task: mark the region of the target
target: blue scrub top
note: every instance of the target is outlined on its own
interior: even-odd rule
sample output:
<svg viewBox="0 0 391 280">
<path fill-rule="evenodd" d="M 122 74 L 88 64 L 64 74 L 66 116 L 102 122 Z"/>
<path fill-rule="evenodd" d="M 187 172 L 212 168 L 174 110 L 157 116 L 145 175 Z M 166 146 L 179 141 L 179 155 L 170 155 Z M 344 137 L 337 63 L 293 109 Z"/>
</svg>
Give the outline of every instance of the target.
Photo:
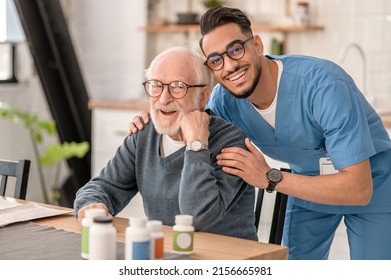
<svg viewBox="0 0 391 280">
<path fill-rule="evenodd" d="M 391 142 L 380 118 L 357 87 L 352 79 L 341 67 L 330 61 L 312 57 L 296 55 L 285 55 L 281 56 L 267 56 L 268 59 L 280 59 L 283 64 L 283 72 L 280 80 L 277 104 L 275 128 L 271 127 L 254 108 L 247 99 L 237 99 L 227 90 L 218 84 L 213 91 L 207 107 L 223 118 L 234 123 L 246 132 L 250 139 L 267 155 L 273 159 L 288 163 L 294 173 L 312 176 L 319 175 L 319 158 L 324 157 L 330 157 L 336 170 L 347 167 L 369 158 L 372 171 L 374 190 L 371 202 L 366 206 L 345 206 L 318 204 L 295 198 L 290 198 L 294 204 L 317 211 L 340 214 L 361 213 L 391 212 Z"/>
</svg>

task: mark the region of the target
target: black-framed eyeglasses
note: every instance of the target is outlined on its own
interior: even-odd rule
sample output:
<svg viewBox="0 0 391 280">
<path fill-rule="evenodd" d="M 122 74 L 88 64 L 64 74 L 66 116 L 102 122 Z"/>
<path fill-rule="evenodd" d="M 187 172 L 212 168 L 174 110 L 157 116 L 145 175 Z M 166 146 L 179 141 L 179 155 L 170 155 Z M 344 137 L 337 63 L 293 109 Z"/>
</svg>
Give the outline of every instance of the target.
<svg viewBox="0 0 391 280">
<path fill-rule="evenodd" d="M 168 91 L 171 96 L 176 99 L 180 99 L 182 98 L 187 94 L 188 88 L 197 87 L 202 87 L 206 86 L 205 84 L 195 85 L 190 85 L 184 82 L 180 81 L 173 81 L 167 84 L 165 84 L 160 81 L 155 79 L 151 79 L 144 82 L 142 84 L 144 87 L 145 91 L 149 96 L 154 97 L 158 97 L 162 94 L 164 87 L 164 86 L 168 86 Z"/>
<path fill-rule="evenodd" d="M 245 52 L 245 46 L 244 48 L 245 43 L 252 39 L 254 37 L 252 36 L 243 41 L 239 40 L 233 42 L 229 45 L 228 46 L 225 52 L 219 54 L 217 53 L 213 53 L 209 55 L 204 63 L 209 69 L 213 71 L 217 71 L 223 68 L 224 64 L 224 60 L 223 55 L 225 54 L 230 58 L 234 60 L 238 60 L 242 58 L 244 56 Z"/>
</svg>

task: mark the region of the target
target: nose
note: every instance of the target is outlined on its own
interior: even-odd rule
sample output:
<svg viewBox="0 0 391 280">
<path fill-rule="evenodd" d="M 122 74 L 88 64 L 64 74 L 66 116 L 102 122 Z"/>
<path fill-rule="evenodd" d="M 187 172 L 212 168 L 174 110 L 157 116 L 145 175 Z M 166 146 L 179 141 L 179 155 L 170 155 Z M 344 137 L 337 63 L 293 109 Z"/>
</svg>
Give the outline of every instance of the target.
<svg viewBox="0 0 391 280">
<path fill-rule="evenodd" d="M 231 71 L 235 71 L 236 67 L 237 69 L 238 64 L 238 60 L 235 60 L 231 58 L 227 55 L 225 55 L 224 60 L 224 64 L 223 68 L 227 71 L 229 72 Z"/>
<path fill-rule="evenodd" d="M 174 98 L 173 98 L 169 92 L 168 87 L 168 85 L 163 85 L 163 88 L 162 93 L 159 98 L 159 102 L 162 104 L 167 104 L 172 102 Z"/>
</svg>

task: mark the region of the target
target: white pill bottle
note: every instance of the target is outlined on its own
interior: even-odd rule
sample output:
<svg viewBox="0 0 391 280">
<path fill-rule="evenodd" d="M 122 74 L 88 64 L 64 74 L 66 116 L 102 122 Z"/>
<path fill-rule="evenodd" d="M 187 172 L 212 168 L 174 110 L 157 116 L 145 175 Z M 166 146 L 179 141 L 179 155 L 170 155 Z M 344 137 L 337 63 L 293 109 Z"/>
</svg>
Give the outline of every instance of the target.
<svg viewBox="0 0 391 280">
<path fill-rule="evenodd" d="M 150 230 L 146 226 L 147 219 L 144 217 L 130 217 L 129 221 L 129 225 L 126 229 L 125 238 L 125 260 L 150 260 Z"/>
<path fill-rule="evenodd" d="M 90 228 L 89 235 L 89 260 L 115 260 L 116 258 L 117 245 L 116 242 L 116 230 L 113 225 L 111 216 L 103 216 L 99 217 L 95 217 L 94 222 Z"/>
<path fill-rule="evenodd" d="M 81 224 L 82 228 L 81 243 L 81 257 L 85 259 L 89 259 L 89 232 L 90 228 L 93 223 L 93 219 L 96 217 L 100 216 L 104 216 L 106 215 L 106 211 L 104 209 L 100 208 L 89 208 L 91 209 L 86 209 L 85 213 L 85 217 L 82 220 Z"/>
</svg>

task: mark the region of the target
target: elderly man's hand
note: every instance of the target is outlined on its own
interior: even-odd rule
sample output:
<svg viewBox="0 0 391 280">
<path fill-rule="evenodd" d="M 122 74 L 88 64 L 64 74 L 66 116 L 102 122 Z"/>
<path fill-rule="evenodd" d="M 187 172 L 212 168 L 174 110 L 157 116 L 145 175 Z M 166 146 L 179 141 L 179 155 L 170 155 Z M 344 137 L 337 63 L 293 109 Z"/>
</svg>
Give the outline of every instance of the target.
<svg viewBox="0 0 391 280">
<path fill-rule="evenodd" d="M 83 207 L 84 208 L 79 209 L 78 214 L 78 221 L 81 225 L 82 220 L 85 216 L 85 213 L 87 209 L 98 208 L 104 209 L 106 211 L 106 215 L 110 215 L 108 214 L 108 210 L 105 204 L 101 203 L 93 203 L 88 205 Z"/>
<path fill-rule="evenodd" d="M 198 110 L 192 111 L 185 114 L 181 121 L 181 127 L 182 135 L 186 144 L 190 144 L 191 141 L 198 140 L 202 142 L 203 144 L 208 145 L 209 131 L 210 116 L 206 112 L 202 112 Z"/>
</svg>

